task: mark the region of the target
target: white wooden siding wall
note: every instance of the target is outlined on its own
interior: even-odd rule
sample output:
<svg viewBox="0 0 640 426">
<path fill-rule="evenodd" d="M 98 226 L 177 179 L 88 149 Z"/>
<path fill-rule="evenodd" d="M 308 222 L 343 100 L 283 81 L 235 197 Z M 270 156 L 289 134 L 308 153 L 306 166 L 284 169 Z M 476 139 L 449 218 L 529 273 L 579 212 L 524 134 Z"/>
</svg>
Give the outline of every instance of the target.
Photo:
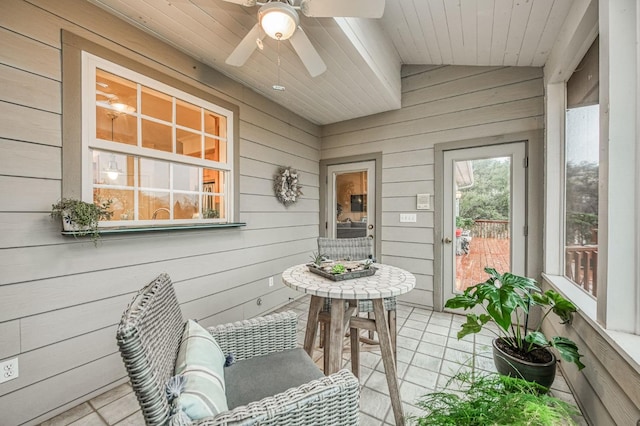
<svg viewBox="0 0 640 426">
<path fill-rule="evenodd" d="M 319 128 L 87 3 L 76 1 L 38 1 L 4 0 L 0 19 L 0 359 L 19 357 L 20 378 L 0 384 L 1 425 L 35 424 L 124 381 L 125 373 L 115 342 L 115 329 L 123 310 L 136 291 L 164 270 L 172 276 L 185 318 L 197 318 L 205 325 L 251 317 L 279 306 L 297 294 L 282 286 L 279 274 L 291 264 L 305 262 L 316 244 L 318 221 Z M 196 78 L 216 89 L 211 93 L 240 106 L 240 218 L 248 227 L 237 229 L 107 236 L 97 249 L 88 240 L 61 237 L 58 223 L 49 220 L 50 205 L 61 197 L 61 147 L 64 142 L 61 132 L 61 28 L 120 51 L 126 55 L 200 87 Z M 290 165 L 301 171 L 304 196 L 296 205 L 286 209 L 274 199 L 271 182 L 278 165 Z M 273 275 L 276 286 L 269 288 L 266 280 Z"/>
<path fill-rule="evenodd" d="M 382 176 L 381 261 L 407 269 L 417 276 L 416 290 L 400 298 L 410 303 L 433 307 L 434 265 L 434 211 L 416 210 L 416 193 L 434 193 L 434 144 L 543 129 L 544 122 L 542 69 L 536 68 L 442 66 L 415 66 L 403 66 L 402 91 L 402 109 L 326 126 L 323 128 L 322 159 L 327 159 L 373 152 L 382 152 Z M 413 212 L 417 214 L 417 223 L 399 223 L 400 212 Z"/>
</svg>

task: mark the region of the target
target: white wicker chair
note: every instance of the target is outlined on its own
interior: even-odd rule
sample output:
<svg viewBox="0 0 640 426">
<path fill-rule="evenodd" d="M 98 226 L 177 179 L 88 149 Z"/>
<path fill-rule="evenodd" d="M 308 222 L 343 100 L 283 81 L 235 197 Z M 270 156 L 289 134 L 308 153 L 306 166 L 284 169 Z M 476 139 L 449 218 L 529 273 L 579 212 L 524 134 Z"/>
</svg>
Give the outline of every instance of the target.
<svg viewBox="0 0 640 426">
<path fill-rule="evenodd" d="M 117 331 L 117 342 L 133 388 L 139 401 L 147 425 L 185 425 L 182 416 L 173 416 L 165 391 L 166 383 L 174 374 L 174 367 L 184 328 L 184 322 L 170 279 L 167 274 L 162 274 L 138 293 L 124 313 Z M 319 378 L 262 399 L 229 409 L 215 416 L 186 424 L 201 425 L 226 425 L 230 424 L 255 425 L 359 425 L 359 382 L 348 370 L 341 370 L 335 374 Z M 296 336 L 296 315 L 292 311 L 207 329 L 226 353 L 233 353 L 238 362 L 255 357 L 265 357 L 297 347 Z M 264 371 L 265 376 L 272 371 Z"/>
</svg>

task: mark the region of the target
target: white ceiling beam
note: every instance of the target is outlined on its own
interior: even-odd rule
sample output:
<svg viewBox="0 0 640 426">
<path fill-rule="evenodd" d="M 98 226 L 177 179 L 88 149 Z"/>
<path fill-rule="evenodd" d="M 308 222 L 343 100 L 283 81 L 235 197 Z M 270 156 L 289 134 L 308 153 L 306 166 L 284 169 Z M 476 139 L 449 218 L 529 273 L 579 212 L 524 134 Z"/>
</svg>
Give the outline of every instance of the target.
<svg viewBox="0 0 640 426">
<path fill-rule="evenodd" d="M 362 59 L 368 68 L 369 83 L 377 87 L 377 95 L 386 99 L 389 109 L 399 109 L 401 105 L 401 60 L 396 50 L 377 20 L 354 18 L 335 18 L 336 22 Z"/>
</svg>

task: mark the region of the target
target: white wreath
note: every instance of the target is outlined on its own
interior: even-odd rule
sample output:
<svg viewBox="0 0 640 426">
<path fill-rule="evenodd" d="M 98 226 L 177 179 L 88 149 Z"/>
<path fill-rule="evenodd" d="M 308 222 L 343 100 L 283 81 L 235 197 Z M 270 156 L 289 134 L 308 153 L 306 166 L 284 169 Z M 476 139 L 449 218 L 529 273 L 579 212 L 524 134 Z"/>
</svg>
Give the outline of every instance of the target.
<svg viewBox="0 0 640 426">
<path fill-rule="evenodd" d="M 298 172 L 294 169 L 287 167 L 280 167 L 277 174 L 274 177 L 274 189 L 276 197 L 280 202 L 286 206 L 293 204 L 297 201 L 298 197 L 303 194 L 301 190 L 301 186 L 298 182 Z"/>
</svg>

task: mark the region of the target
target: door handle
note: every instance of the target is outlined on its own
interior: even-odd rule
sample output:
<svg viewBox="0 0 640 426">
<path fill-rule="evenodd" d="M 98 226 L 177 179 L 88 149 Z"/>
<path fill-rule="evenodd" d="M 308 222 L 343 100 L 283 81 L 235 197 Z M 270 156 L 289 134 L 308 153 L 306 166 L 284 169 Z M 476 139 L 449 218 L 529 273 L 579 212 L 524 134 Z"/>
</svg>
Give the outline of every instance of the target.
<svg viewBox="0 0 640 426">
<path fill-rule="evenodd" d="M 444 243 L 447 244 L 451 244 L 452 242 L 452 241 L 449 237 L 445 237 L 443 240 Z"/>
</svg>

